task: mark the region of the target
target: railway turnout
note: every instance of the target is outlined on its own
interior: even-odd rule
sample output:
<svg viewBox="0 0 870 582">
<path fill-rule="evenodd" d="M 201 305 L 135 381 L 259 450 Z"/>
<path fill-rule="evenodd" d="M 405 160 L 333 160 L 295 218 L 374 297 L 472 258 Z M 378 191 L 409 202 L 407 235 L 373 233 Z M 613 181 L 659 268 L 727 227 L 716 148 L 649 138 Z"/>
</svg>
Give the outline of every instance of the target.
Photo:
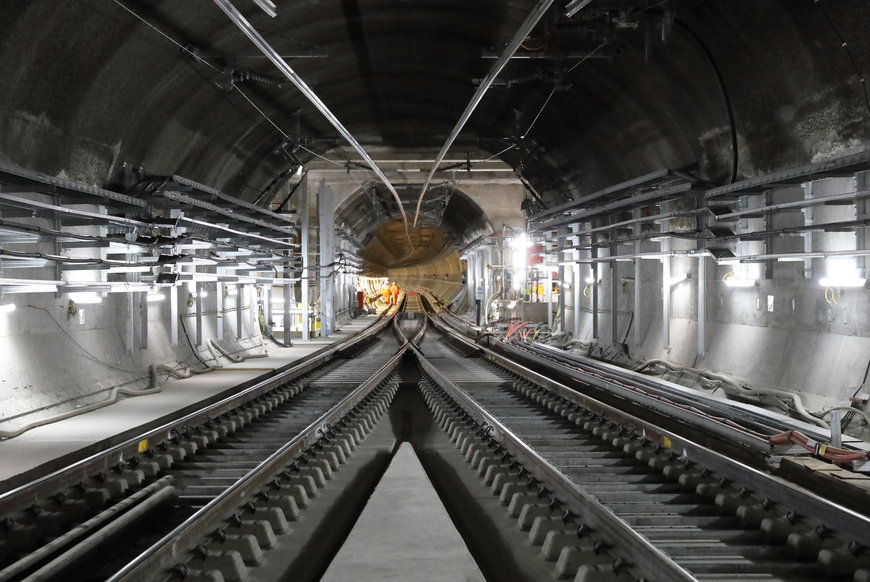
<svg viewBox="0 0 870 582">
<path fill-rule="evenodd" d="M 807 454 L 793 443 L 771 444 L 770 436 L 789 430 L 789 419 L 730 410 L 687 394 L 656 394 L 653 386 L 604 369 L 566 370 L 564 362 L 548 363 L 522 345 L 488 346 L 474 340 L 449 314 L 428 313 L 426 296 L 407 294 L 403 312 L 388 314 L 366 332 L 293 369 L 89 458 L 0 495 L 0 580 L 152 581 L 317 580 L 324 574 L 400 445 L 410 443 L 485 578 L 492 580 L 778 580 L 798 582 L 824 580 L 870 581 L 870 519 L 859 490 L 852 505 L 832 502 L 823 492 L 786 479 L 773 469 L 784 456 Z"/>
</svg>

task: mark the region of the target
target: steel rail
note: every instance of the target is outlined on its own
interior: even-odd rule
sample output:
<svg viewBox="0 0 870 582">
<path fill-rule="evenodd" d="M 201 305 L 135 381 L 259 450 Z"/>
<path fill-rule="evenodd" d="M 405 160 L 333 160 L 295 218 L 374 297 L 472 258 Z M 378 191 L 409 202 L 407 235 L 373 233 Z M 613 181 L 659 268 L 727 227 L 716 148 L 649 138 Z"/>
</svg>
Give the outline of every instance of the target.
<svg viewBox="0 0 870 582">
<path fill-rule="evenodd" d="M 830 431 L 809 423 L 760 408 L 738 402 L 717 400 L 702 393 L 695 393 L 687 388 L 612 365 L 586 358 L 570 356 L 557 348 L 535 344 L 521 348 L 537 354 L 544 358 L 555 360 L 568 367 L 579 366 L 589 368 L 598 372 L 660 392 L 670 398 L 681 399 L 692 406 L 705 407 L 712 413 L 719 415 L 731 415 L 733 420 L 741 422 L 751 422 L 777 432 L 792 430 L 798 430 L 815 440 L 830 440 Z M 864 442 L 857 438 L 844 436 L 844 444 Z M 520 351 L 507 344 L 498 346 L 512 352 Z"/>
<path fill-rule="evenodd" d="M 110 467 L 137 454 L 139 443 L 144 440 L 160 442 L 170 439 L 173 431 L 180 427 L 205 422 L 265 393 L 327 362 L 341 351 L 367 339 L 382 330 L 392 319 L 392 315 L 380 320 L 358 334 L 316 352 L 303 362 L 230 396 L 139 434 L 107 449 L 52 472 L 0 495 L 0 515 L 7 515 L 19 509 L 22 504 L 28 505 L 36 499 L 54 494 L 59 487 L 74 484 L 101 471 L 109 471 Z"/>
<path fill-rule="evenodd" d="M 503 342 L 496 345 L 496 349 L 486 347 L 463 337 L 463 341 L 479 350 L 486 357 L 518 373 L 531 363 L 544 366 L 570 375 L 578 381 L 683 422 L 724 439 L 740 443 L 754 451 L 768 456 L 774 450 L 767 437 L 756 435 L 751 432 L 767 433 L 771 436 L 787 430 L 799 430 L 815 439 L 830 440 L 829 432 L 799 420 L 789 419 L 787 423 L 772 414 L 737 403 L 724 404 L 701 395 L 690 394 L 688 389 L 674 385 L 667 385 L 636 373 L 601 363 L 590 364 L 583 362 L 583 366 L 591 367 L 593 371 L 570 367 L 539 355 L 530 355 L 515 347 Z M 685 406 L 703 409 L 705 413 L 720 416 L 746 427 L 741 430 L 724 423 L 705 419 Z M 438 320 L 433 320 L 433 324 L 443 330 L 446 324 Z M 635 390 L 628 384 L 640 389 Z"/>
<path fill-rule="evenodd" d="M 435 159 L 430 169 L 423 185 L 417 202 L 413 225 L 416 226 L 419 218 L 422 202 L 428 187 L 436 171 L 463 128 L 492 85 L 496 78 L 520 47 L 523 42 L 540 20 L 553 4 L 553 0 L 539 0 L 538 4 L 532 10 L 515 34 L 500 56 L 493 65 L 486 77 L 481 82 Z"/>
<path fill-rule="evenodd" d="M 150 580 L 155 571 L 165 571 L 179 562 L 200 540 L 208 535 L 258 489 L 267 485 L 286 464 L 320 439 L 325 428 L 341 419 L 384 381 L 399 365 L 409 346 L 406 342 L 393 357 L 368 379 L 331 409 L 323 414 L 306 428 L 222 493 L 112 576 L 106 582 L 137 582 Z"/>
<path fill-rule="evenodd" d="M 780 504 L 801 509 L 802 513 L 813 516 L 837 530 L 854 537 L 870 548 L 870 517 L 828 500 L 813 492 L 779 477 L 765 473 L 686 438 L 594 398 L 580 393 L 533 370 L 477 346 L 487 359 L 571 402 L 598 414 L 606 416 L 609 420 L 633 425 L 642 431 L 644 436 L 654 442 L 661 442 L 665 436 L 670 440 L 670 448 L 684 459 L 708 468 L 736 482 L 740 482 Z M 455 337 L 449 330 L 445 330 L 433 319 L 435 327 Z M 459 338 L 467 342 L 467 338 Z"/>
<path fill-rule="evenodd" d="M 630 568 L 637 568 L 652 580 L 693 581 L 694 577 L 622 520 L 617 518 L 610 509 L 599 502 L 596 498 L 577 486 L 488 412 L 445 376 L 416 349 L 413 348 L 424 371 L 477 422 L 493 428 L 489 435 L 506 449 L 518 460 L 528 467 L 534 476 L 544 485 L 574 514 L 609 542 L 614 547 L 610 550 L 624 559 Z"/>
<path fill-rule="evenodd" d="M 408 229 L 408 221 L 400 198 L 395 188 L 363 147 L 307 84 L 287 63 L 280 55 L 247 20 L 229 0 L 213 0 L 217 5 L 230 19 L 279 70 L 283 74 L 290 80 L 362 157 L 392 194 L 397 204 L 405 226 L 406 234 Z"/>
</svg>

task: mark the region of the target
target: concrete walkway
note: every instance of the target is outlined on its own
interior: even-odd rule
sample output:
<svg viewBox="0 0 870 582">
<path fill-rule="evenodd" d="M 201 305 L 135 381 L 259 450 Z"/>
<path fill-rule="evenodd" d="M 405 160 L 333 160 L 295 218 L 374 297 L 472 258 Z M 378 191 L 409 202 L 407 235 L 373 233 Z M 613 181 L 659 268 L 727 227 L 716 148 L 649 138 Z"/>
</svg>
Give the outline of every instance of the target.
<svg viewBox="0 0 870 582">
<path fill-rule="evenodd" d="M 407 442 L 402 444 L 368 502 L 351 533 L 320 582 L 344 582 L 350 580 L 357 582 L 406 581 L 411 580 L 449 582 L 485 581 L 483 576 L 430 482 L 411 445 Z"/>
<path fill-rule="evenodd" d="M 27 482 L 49 472 L 55 460 L 93 447 L 101 442 L 154 422 L 186 407 L 206 400 L 243 384 L 250 384 L 267 377 L 276 371 L 291 367 L 315 352 L 361 331 L 378 321 L 376 316 L 366 316 L 351 320 L 329 336 L 315 338 L 307 343 L 297 339 L 292 347 L 284 348 L 272 344 L 268 346 L 269 357 L 252 359 L 236 364 L 229 364 L 218 370 L 184 379 L 171 379 L 161 385 L 162 391 L 157 394 L 126 398 L 108 406 L 77 416 L 32 429 L 16 437 L 0 442 L 0 495 L 12 488 L 11 479 L 18 483 L 25 474 Z"/>
</svg>

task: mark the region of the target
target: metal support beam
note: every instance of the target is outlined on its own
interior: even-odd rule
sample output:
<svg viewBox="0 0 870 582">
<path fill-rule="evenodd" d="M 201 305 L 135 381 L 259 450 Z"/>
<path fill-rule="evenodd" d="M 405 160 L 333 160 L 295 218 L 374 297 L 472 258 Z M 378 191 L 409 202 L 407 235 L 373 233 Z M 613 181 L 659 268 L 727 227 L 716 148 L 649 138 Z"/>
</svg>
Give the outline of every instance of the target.
<svg viewBox="0 0 870 582">
<path fill-rule="evenodd" d="M 552 286 L 553 282 L 552 275 L 552 267 L 548 265 L 547 269 L 546 282 L 547 310 L 547 321 L 549 329 L 553 330 L 553 303 Z"/>
<path fill-rule="evenodd" d="M 709 260 L 702 252 L 698 257 L 697 314 L 698 319 L 697 332 L 697 354 L 700 358 L 706 355 L 707 343 L 707 268 Z M 696 218 L 696 228 L 698 232 L 705 232 L 707 225 L 707 214 L 698 214 Z M 701 208 L 705 206 L 705 200 L 702 194 L 698 194 L 696 201 L 697 208 Z M 699 240 L 696 248 L 700 251 L 706 249 L 707 245 L 706 240 Z"/>
<path fill-rule="evenodd" d="M 184 286 L 174 286 L 169 288 L 170 308 L 170 342 L 173 347 L 177 347 L 179 344 L 179 296 Z"/>
<path fill-rule="evenodd" d="M 259 334 L 258 311 L 258 295 L 256 285 L 251 285 L 248 287 L 249 291 L 249 306 L 250 328 L 251 337 Z"/>
<path fill-rule="evenodd" d="M 615 344 L 619 343 L 618 338 L 618 291 L 619 287 L 618 270 L 618 261 L 609 261 L 611 293 L 610 291 L 611 315 L 611 343 Z M 610 248 L 610 255 L 613 256 L 617 254 L 617 245 L 613 244 Z"/>
<path fill-rule="evenodd" d="M 813 252 L 813 241 L 814 233 L 811 231 L 802 233 L 804 244 L 804 253 L 809 253 Z M 814 222 L 814 208 L 810 206 L 803 209 L 804 219 L 804 226 L 812 226 Z M 804 261 L 804 279 L 813 279 L 813 259 L 807 257 Z M 803 186 L 805 200 L 811 200 L 814 198 L 813 191 L 813 182 L 806 182 Z"/>
<path fill-rule="evenodd" d="M 663 303 L 662 312 L 663 338 L 665 350 L 669 350 L 671 346 L 670 330 L 671 316 L 671 292 L 670 281 L 672 276 L 671 261 L 671 257 L 662 257 L 662 299 Z"/>
<path fill-rule="evenodd" d="M 224 294 L 225 284 L 218 282 L 216 285 L 216 337 L 218 341 L 223 340 L 224 332 Z M 217 269 L 219 273 L 224 270 L 220 267 Z"/>
<path fill-rule="evenodd" d="M 579 338 L 580 334 L 580 298 L 584 287 L 583 280 L 581 276 L 581 267 L 580 263 L 574 263 L 573 268 L 573 307 L 574 311 L 573 334 L 575 339 Z"/>
<path fill-rule="evenodd" d="M 559 299 L 558 303 L 559 319 L 559 329 L 566 332 L 566 317 L 565 310 L 566 304 L 565 300 L 566 282 L 566 272 L 564 264 L 564 258 L 562 250 L 565 247 L 566 239 L 561 237 L 560 242 L 559 265 L 558 273 L 559 287 Z"/>
<path fill-rule="evenodd" d="M 264 321 L 267 329 L 273 325 L 273 296 L 274 290 L 273 285 L 264 285 Z"/>
<path fill-rule="evenodd" d="M 203 308 L 202 294 L 204 290 L 204 284 L 199 282 L 195 283 L 195 299 L 194 303 L 196 312 L 195 317 L 195 328 L 196 332 L 195 341 L 195 345 L 199 347 L 203 345 L 203 327 L 202 306 Z"/>
<path fill-rule="evenodd" d="M 644 313 L 641 304 L 643 295 L 642 292 L 643 287 L 642 278 L 642 262 L 640 258 L 634 258 L 634 299 L 633 310 L 634 342 L 636 346 L 640 346 L 643 340 L 643 328 L 644 322 L 643 315 Z M 633 219 L 638 220 L 633 226 L 633 233 L 638 239 L 634 244 L 635 255 L 640 256 L 642 243 L 639 239 L 641 234 L 641 224 L 639 220 L 642 216 L 641 208 L 635 208 L 632 212 Z"/>
<path fill-rule="evenodd" d="M 590 252 L 592 261 L 591 265 L 592 277 L 593 281 L 590 285 L 592 298 L 592 335 L 593 341 L 598 340 L 599 336 L 599 324 L 598 320 L 599 310 L 599 286 L 598 282 L 599 276 L 599 263 L 593 260 L 598 258 L 598 247 L 596 243 L 596 236 L 592 234 L 592 244 Z"/>
<path fill-rule="evenodd" d="M 241 339 L 243 336 L 242 328 L 243 324 L 243 303 L 246 290 L 246 285 L 242 284 L 238 284 L 236 287 L 237 291 L 236 298 L 236 335 L 237 339 Z"/>
<path fill-rule="evenodd" d="M 124 347 L 126 352 L 133 352 L 135 348 L 135 310 L 134 293 L 125 293 L 123 296 L 125 315 L 125 324 Z"/>
<path fill-rule="evenodd" d="M 870 249 L 870 227 L 863 226 L 858 228 L 856 235 L 856 250 L 866 250 Z M 864 220 L 870 218 L 870 200 L 863 198 L 856 201 L 856 220 Z M 856 173 L 856 191 L 870 190 L 870 171 L 865 171 Z M 859 256 L 857 259 L 857 271 L 856 275 L 861 278 L 867 278 L 867 260 L 865 256 Z"/>
<path fill-rule="evenodd" d="M 147 297 L 147 292 L 140 292 L 135 294 L 138 299 L 138 305 L 141 325 L 140 330 L 140 339 L 139 348 L 144 350 L 148 348 L 148 331 L 149 311 Z"/>
<path fill-rule="evenodd" d="M 336 285 L 335 254 L 334 215 L 335 211 L 333 190 L 321 179 L 318 190 L 319 245 L 320 249 L 320 281 L 321 315 L 321 336 L 328 336 L 335 326 L 335 291 Z"/>
<path fill-rule="evenodd" d="M 698 256 L 698 285 L 697 289 L 698 301 L 697 318 L 698 316 L 697 337 L 697 354 L 702 357 L 706 355 L 707 341 L 707 295 L 706 291 L 707 283 L 707 267 L 709 259 L 703 255 Z"/>
<path fill-rule="evenodd" d="M 309 294 L 310 290 L 309 247 L 309 237 L 310 223 L 308 178 L 306 173 L 298 189 L 299 195 L 301 230 L 301 248 L 302 268 L 300 282 L 301 295 L 300 300 L 302 307 L 302 341 L 310 341 L 310 301 Z"/>
<path fill-rule="evenodd" d="M 292 342 L 290 338 L 292 323 L 292 316 L 291 309 L 293 306 L 292 285 L 289 280 L 293 277 L 289 260 L 284 263 L 283 272 L 285 281 L 282 289 L 283 293 L 283 302 L 284 306 L 283 319 L 283 325 L 284 331 L 283 342 L 285 346 L 290 346 Z"/>
</svg>

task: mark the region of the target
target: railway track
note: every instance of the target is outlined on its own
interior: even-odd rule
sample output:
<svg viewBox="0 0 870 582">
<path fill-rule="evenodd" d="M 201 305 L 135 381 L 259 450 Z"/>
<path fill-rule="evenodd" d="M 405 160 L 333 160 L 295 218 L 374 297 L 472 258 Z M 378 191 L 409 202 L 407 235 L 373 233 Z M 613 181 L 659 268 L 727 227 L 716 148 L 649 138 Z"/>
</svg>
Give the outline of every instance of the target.
<svg viewBox="0 0 870 582">
<path fill-rule="evenodd" d="M 535 383 L 533 373 L 523 378 L 480 358 L 461 358 L 430 333 L 420 346 L 430 363 L 429 401 L 437 408 L 461 406 L 468 423 L 489 440 L 482 449 L 469 443 L 468 432 L 460 437 L 455 424 L 446 423 L 456 444 L 503 502 L 522 530 L 529 530 L 529 542 L 542 546 L 542 555 L 556 562 L 556 577 L 570 576 L 578 563 L 586 570 L 575 579 L 788 580 L 797 582 L 824 579 L 866 580 L 870 572 L 870 521 L 867 517 L 833 505 L 815 495 L 701 447 L 688 448 L 660 433 L 659 428 L 602 404 L 559 395 Z M 560 497 L 554 492 L 567 490 L 535 467 L 536 456 L 550 465 L 575 488 L 601 510 L 593 516 L 579 504 Z M 594 549 L 613 548 L 616 558 Z M 601 515 L 609 516 L 611 524 L 603 527 Z M 626 528 L 643 538 L 633 540 Z M 518 458 L 534 463 L 526 467 Z"/>
<path fill-rule="evenodd" d="M 360 386 L 361 381 L 374 375 L 395 353 L 398 344 L 387 335 L 374 336 L 375 328 L 352 341 L 336 345 L 290 371 L 127 442 L 3 494 L 0 499 L 3 520 L 0 529 L 0 580 L 37 579 L 105 579 L 144 549 L 221 494 L 296 436 L 311 440 L 312 423 L 344 401 Z M 108 560 L 100 560 L 100 568 L 94 568 L 87 559 L 96 547 L 104 548 L 111 535 L 125 539 Z M 313 460 L 320 467 L 314 477 L 322 481 L 336 465 Z M 301 494 L 294 501 L 284 500 L 290 518 L 298 513 L 297 504 L 307 503 Z M 155 512 L 160 514 L 158 521 L 148 517 Z M 136 532 L 121 537 L 119 531 Z M 336 458 L 344 458 L 339 450 L 334 452 Z"/>
<path fill-rule="evenodd" d="M 632 414 L 638 407 L 621 408 L 591 398 L 454 335 L 427 325 L 422 303 L 408 303 L 393 328 L 397 341 L 385 330 L 355 345 L 338 348 L 333 359 L 259 392 L 239 407 L 214 410 L 203 423 L 178 429 L 138 465 L 156 464 L 146 471 L 127 462 L 109 468 L 102 482 L 149 473 L 130 489 L 142 498 L 119 510 L 120 519 L 105 518 L 81 546 L 75 539 L 50 547 L 75 529 L 61 524 L 45 546 L 35 543 L 42 515 L 96 496 L 100 483 L 73 487 L 65 498 L 46 494 L 58 485 L 36 484 L 31 507 L 19 503 L 16 516 L 4 522 L 7 559 L 0 580 L 40 579 L 136 581 L 167 580 L 316 580 L 334 554 L 377 479 L 377 467 L 385 468 L 398 440 L 412 439 L 461 531 L 491 579 L 658 580 L 870 580 L 870 519 Z M 415 405 L 434 419 L 406 424 Z M 92 567 L 94 549 L 116 558 Z M 503 552 L 510 552 L 517 564 L 506 570 Z M 481 531 L 480 523 L 492 521 L 493 526 Z M 465 505 L 475 498 L 481 508 Z"/>
</svg>

